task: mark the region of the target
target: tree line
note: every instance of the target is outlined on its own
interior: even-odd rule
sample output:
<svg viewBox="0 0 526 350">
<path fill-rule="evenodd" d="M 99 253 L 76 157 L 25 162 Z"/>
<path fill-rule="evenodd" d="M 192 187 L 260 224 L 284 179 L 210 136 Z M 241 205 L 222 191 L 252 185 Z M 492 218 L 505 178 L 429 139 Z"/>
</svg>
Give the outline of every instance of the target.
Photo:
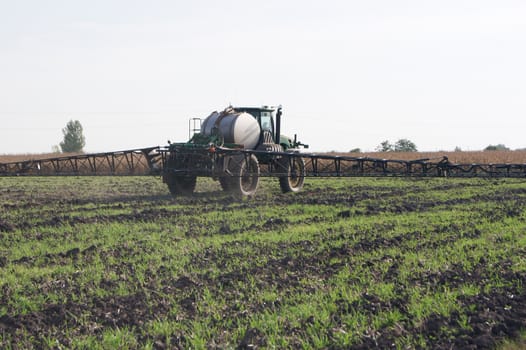
<svg viewBox="0 0 526 350">
<path fill-rule="evenodd" d="M 402 138 L 404 139 L 400 139 L 394 143 L 392 143 L 388 140 L 381 142 L 375 149 L 376 152 L 419 152 L 415 143 L 408 139 Z M 497 145 L 490 144 L 482 150 L 485 151 L 510 151 L 511 149 L 503 144 L 495 144 Z M 355 148 L 348 151 L 351 153 L 360 153 L 362 152 L 360 148 Z M 456 152 L 460 152 L 463 150 L 458 146 L 453 150 Z M 522 149 L 517 149 L 517 151 L 526 151 L 526 147 Z"/>
</svg>

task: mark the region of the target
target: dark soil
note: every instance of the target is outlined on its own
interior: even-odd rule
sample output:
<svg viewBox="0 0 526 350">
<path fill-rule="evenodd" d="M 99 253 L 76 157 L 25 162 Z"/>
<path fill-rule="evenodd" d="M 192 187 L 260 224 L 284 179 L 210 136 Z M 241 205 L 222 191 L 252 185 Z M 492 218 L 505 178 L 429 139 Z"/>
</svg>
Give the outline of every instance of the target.
<svg viewBox="0 0 526 350">
<path fill-rule="evenodd" d="M 379 254 L 369 261 L 359 263 L 354 257 L 371 252 L 381 252 L 388 247 L 406 251 L 410 249 L 432 249 L 451 244 L 462 238 L 477 238 L 482 234 L 469 223 L 450 222 L 425 228 L 416 227 L 405 234 L 385 235 L 392 227 L 380 222 L 357 240 L 353 236 L 360 233 L 322 232 L 305 240 L 275 243 L 236 240 L 190 254 L 186 268 L 189 274 L 176 275 L 165 265 L 149 266 L 149 279 L 140 282 L 133 279 L 135 266 L 127 261 L 131 257 L 149 249 L 147 243 L 135 242 L 133 249 L 129 246 L 104 247 L 97 243 L 66 249 L 61 252 L 11 258 L 0 250 L 0 269 L 10 265 L 24 265 L 33 267 L 89 263 L 97 257 L 118 276 L 126 276 L 137 292 L 126 295 L 113 295 L 118 283 L 111 279 L 85 285 L 75 283 L 78 276 L 39 284 L 39 293 L 61 293 L 68 297 L 61 303 L 47 303 L 39 311 L 18 314 L 11 306 L 17 296 L 9 285 L 3 284 L 0 294 L 0 304 L 7 306 L 0 320 L 0 345 L 11 345 L 14 349 L 31 348 L 47 348 L 46 338 L 54 338 L 64 347 L 71 346 L 71 338 L 92 335 L 99 336 L 107 328 L 126 328 L 135 334 L 140 346 L 150 342 L 157 349 L 187 348 L 191 346 L 190 334 L 182 330 L 169 339 L 144 333 L 144 326 L 152 320 L 176 320 L 188 325 L 205 317 L 214 318 L 201 309 L 204 290 L 225 301 L 218 324 L 224 319 L 237 320 L 231 327 L 255 314 L 269 311 L 278 312 L 294 301 L 284 297 L 271 302 L 258 301 L 249 295 L 260 290 L 273 289 L 282 296 L 290 296 L 297 292 L 310 293 L 305 280 L 327 281 L 344 269 L 352 269 L 358 264 L 369 264 L 376 273 L 372 278 L 377 281 L 394 283 L 397 293 L 396 299 L 383 300 L 372 291 L 364 292 L 359 302 L 349 303 L 343 298 L 336 300 L 331 318 L 331 328 L 321 330 L 337 346 L 333 330 L 343 328 L 342 319 L 348 314 L 376 315 L 385 310 L 397 310 L 403 317 L 399 323 L 379 329 L 376 333 L 364 335 L 351 347 L 356 349 L 393 348 L 400 337 L 423 338 L 427 347 L 437 349 L 491 349 L 504 339 L 515 339 L 526 327 L 526 289 L 526 273 L 514 272 L 512 262 L 503 256 L 498 264 L 479 257 L 469 269 L 454 264 L 442 270 L 415 273 L 406 285 L 399 283 L 401 255 Z M 489 217 L 493 220 L 522 217 L 526 204 L 526 189 L 500 191 L 463 198 L 414 200 L 406 197 L 406 191 L 379 187 L 356 187 L 349 191 L 330 192 L 318 187 L 299 195 L 275 195 L 264 201 L 252 200 L 232 202 L 232 198 L 223 195 L 182 198 L 178 203 L 187 205 L 183 208 L 169 209 L 160 207 L 172 203 L 170 197 L 121 198 L 98 202 L 98 209 L 122 209 L 122 214 L 101 214 L 87 208 L 85 217 L 68 208 L 85 205 L 88 201 L 65 198 L 59 203 L 44 198 L 35 205 L 43 207 L 40 215 L 0 219 L 0 237 L 12 239 L 15 232 L 23 232 L 37 228 L 73 228 L 85 225 L 111 223 L 153 223 L 161 221 L 175 225 L 189 216 L 206 215 L 211 208 L 219 212 L 250 210 L 257 212 L 267 205 L 324 205 L 337 207 L 333 216 L 314 216 L 305 220 L 313 225 L 341 220 L 351 223 L 354 218 L 386 214 L 425 213 L 438 208 L 484 203 L 500 203 L 473 213 L 473 218 Z M 459 296 L 457 300 L 460 312 L 454 311 L 448 316 L 433 314 L 416 322 L 408 309 L 411 288 L 425 286 L 430 289 L 455 288 L 466 283 L 484 287 L 491 276 L 510 282 L 472 296 Z M 296 218 L 276 216 L 253 222 L 242 228 L 235 221 L 216 222 L 213 234 L 228 236 L 252 230 L 260 234 L 285 229 L 296 222 Z M 264 330 L 248 326 L 234 345 L 239 349 L 265 348 L 270 345 Z M 290 339 L 290 344 L 300 346 L 306 329 L 284 322 L 283 331 Z M 188 224 L 186 235 L 190 239 L 206 235 L 205 228 Z M 4 213 L 36 206 L 20 202 L 3 208 Z M 208 347 L 220 348 L 229 341 L 218 333 Z M 444 184 L 434 190 L 455 191 L 460 184 Z M 249 275 L 253 280 L 252 290 L 239 290 Z M 103 288 L 110 296 L 97 297 L 90 292 L 95 288 Z M 306 326 L 315 323 L 317 314 L 300 321 Z M 389 263 L 387 271 L 376 271 L 373 267 L 381 263 Z M 45 239 L 40 233 L 31 233 L 31 239 Z M 328 238 L 340 243 L 323 245 Z M 413 195 L 426 192 L 421 188 L 414 191 Z M 234 329 L 221 328 L 226 335 Z M 232 261 L 240 261 L 239 266 L 232 267 Z"/>
</svg>

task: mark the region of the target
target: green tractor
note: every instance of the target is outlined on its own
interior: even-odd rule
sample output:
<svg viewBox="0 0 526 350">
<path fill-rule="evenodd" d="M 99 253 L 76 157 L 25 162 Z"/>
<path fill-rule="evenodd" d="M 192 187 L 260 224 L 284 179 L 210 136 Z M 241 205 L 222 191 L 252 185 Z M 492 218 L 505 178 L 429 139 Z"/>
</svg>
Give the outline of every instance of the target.
<svg viewBox="0 0 526 350">
<path fill-rule="evenodd" d="M 261 175 L 278 177 L 282 192 L 298 192 L 303 188 L 305 175 L 305 163 L 298 151 L 299 147 L 309 147 L 297 141 L 296 135 L 293 139 L 280 134 L 282 108 L 266 107 L 261 108 L 245 107 L 230 107 L 220 112 L 214 112 L 202 121 L 199 133 L 194 134 L 187 143 L 171 143 L 166 154 L 162 177 L 173 195 L 187 195 L 194 192 L 197 176 L 211 177 L 219 181 L 223 190 L 243 196 L 250 196 L 256 193 Z"/>
</svg>

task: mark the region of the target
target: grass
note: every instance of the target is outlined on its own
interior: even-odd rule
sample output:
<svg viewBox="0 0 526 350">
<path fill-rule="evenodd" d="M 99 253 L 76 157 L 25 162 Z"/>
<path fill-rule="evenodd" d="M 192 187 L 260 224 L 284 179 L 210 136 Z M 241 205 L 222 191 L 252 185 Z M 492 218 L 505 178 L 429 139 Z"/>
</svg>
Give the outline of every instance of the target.
<svg viewBox="0 0 526 350">
<path fill-rule="evenodd" d="M 193 197 L 172 198 L 159 179 L 140 177 L 51 178 L 0 178 L 0 346 L 32 348 L 218 348 L 251 347 L 274 348 L 383 347 L 459 347 L 482 343 L 509 348 L 522 343 L 520 314 L 524 316 L 526 271 L 526 183 L 517 179 L 310 179 L 302 193 L 281 195 L 276 180 L 264 179 L 256 198 L 239 200 L 221 192 L 218 184 L 199 178 L 197 192 Z"/>
</svg>

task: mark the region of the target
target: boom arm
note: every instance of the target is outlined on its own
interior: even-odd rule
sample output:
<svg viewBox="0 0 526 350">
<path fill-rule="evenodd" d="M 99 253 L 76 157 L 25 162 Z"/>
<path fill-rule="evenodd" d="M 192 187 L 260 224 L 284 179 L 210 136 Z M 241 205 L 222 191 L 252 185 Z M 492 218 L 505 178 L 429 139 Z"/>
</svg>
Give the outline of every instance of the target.
<svg viewBox="0 0 526 350">
<path fill-rule="evenodd" d="M 85 175 L 91 176 L 96 175 L 151 175 L 160 173 L 162 169 L 162 156 L 159 146 L 152 147 L 113 152 L 87 154 L 39 159 L 5 163 L 0 163 L 0 176 L 36 176 L 41 175 L 45 176 L 64 175 L 76 176 Z"/>
<path fill-rule="evenodd" d="M 261 157 L 262 156 L 271 156 L 279 158 L 303 158 L 305 162 L 305 177 L 363 177 L 367 176 L 378 177 L 384 176 L 399 177 L 503 177 L 526 178 L 526 164 L 503 163 L 499 164 L 461 164 L 451 163 L 446 156 L 439 160 L 424 159 L 408 160 L 398 160 L 363 157 L 336 156 L 311 153 L 275 152 L 251 150 L 232 149 L 221 147 L 199 150 L 192 148 L 191 152 L 197 152 L 207 159 L 227 155 L 231 156 L 240 155 Z M 85 175 L 89 176 L 124 175 L 159 175 L 165 172 L 174 172 L 184 174 L 194 174 L 200 176 L 215 176 L 212 169 L 204 169 L 200 167 L 181 169 L 168 169 L 165 164 L 171 150 L 157 146 L 152 147 L 113 152 L 88 154 L 4 163 L 0 163 L 0 176 L 55 176 L 59 175 L 74 176 Z M 278 177 L 283 175 L 270 164 L 266 165 L 261 164 L 260 177 Z"/>
</svg>

